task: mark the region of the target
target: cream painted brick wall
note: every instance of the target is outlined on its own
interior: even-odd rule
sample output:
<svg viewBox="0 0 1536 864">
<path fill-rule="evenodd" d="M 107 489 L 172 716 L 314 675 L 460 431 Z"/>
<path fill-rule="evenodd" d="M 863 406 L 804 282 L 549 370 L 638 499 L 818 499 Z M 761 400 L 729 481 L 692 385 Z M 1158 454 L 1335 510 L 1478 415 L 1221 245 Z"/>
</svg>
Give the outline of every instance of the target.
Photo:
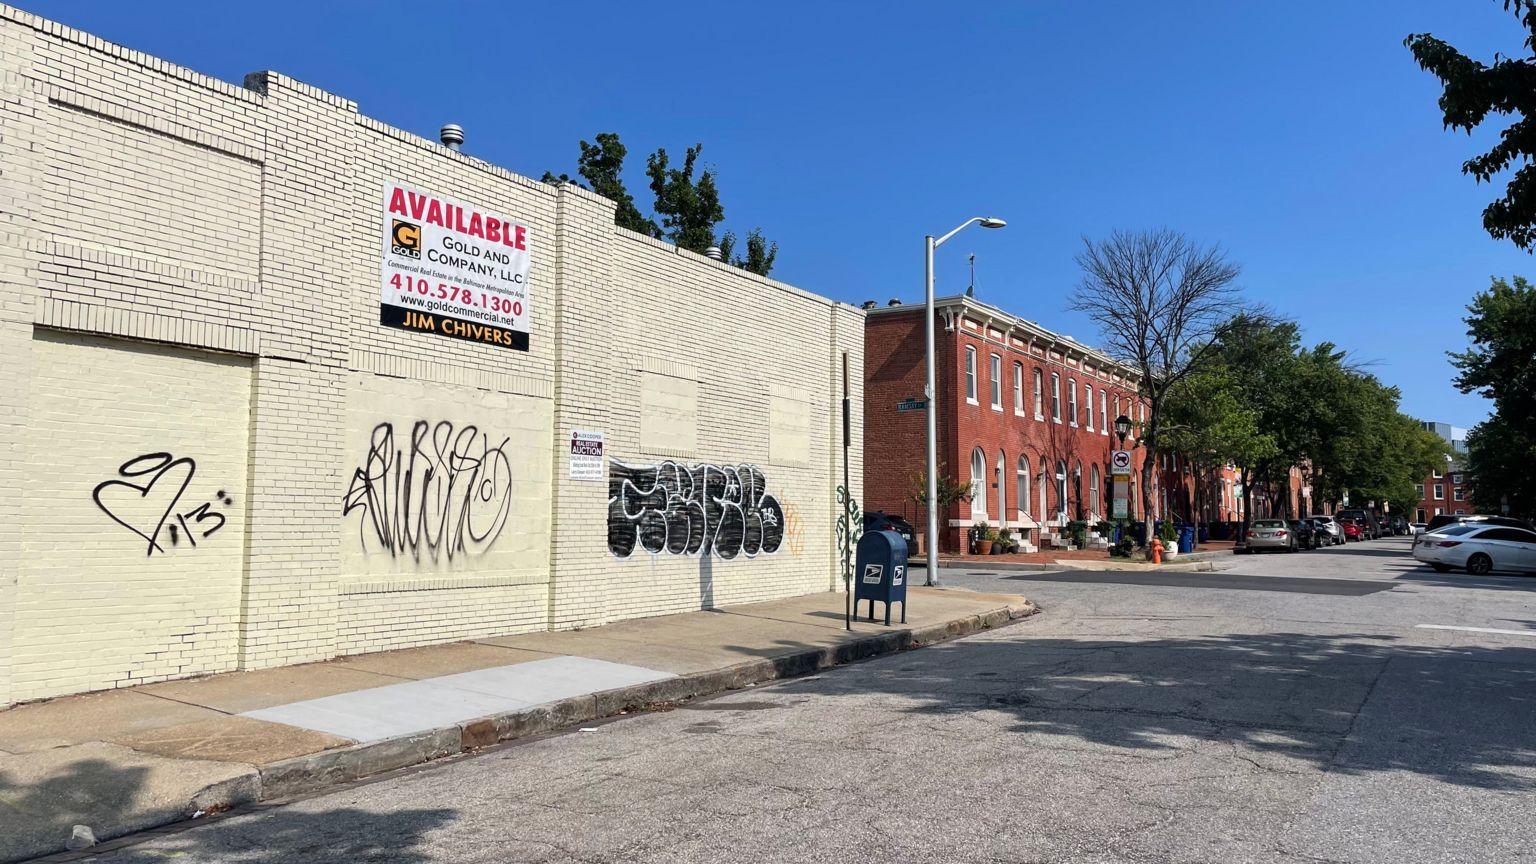
<svg viewBox="0 0 1536 864">
<path fill-rule="evenodd" d="M 33 341 L 35 375 L 26 433 L 26 461 L 32 468 L 23 486 L 22 553 L 13 654 L 13 698 L 26 699 L 232 669 L 236 666 L 247 500 L 247 463 L 252 371 L 249 359 L 44 331 Z"/>
<path fill-rule="evenodd" d="M 241 516 L 211 539 L 239 539 L 240 556 L 207 575 L 219 612 L 191 620 L 205 602 L 177 574 L 54 561 L 44 570 L 59 584 L 90 584 L 98 602 L 75 622 L 23 578 L 27 545 L 49 521 L 51 505 L 17 496 L 0 497 L 0 704 L 41 694 L 224 668 L 254 668 L 501 633 L 568 627 L 829 588 L 836 575 L 833 492 L 841 472 L 838 365 L 844 352 L 861 367 L 861 312 L 614 228 L 612 203 L 579 188 L 545 185 L 363 116 L 352 102 L 273 72 L 253 73 L 242 86 L 217 80 L 8 7 L 0 7 L 0 338 L 7 385 L 0 393 L 0 482 L 16 488 L 37 476 L 41 430 L 79 420 L 94 450 L 62 454 L 91 464 L 141 446 L 150 416 L 167 434 L 209 424 L 210 412 L 179 398 L 143 402 L 135 423 L 89 426 L 87 420 L 135 377 L 127 374 L 99 386 L 39 352 L 156 358 L 152 364 L 241 371 L 243 384 L 223 386 L 208 403 L 227 415 L 245 398 L 245 422 L 211 431 L 221 467 L 243 445 Z M 528 226 L 532 253 L 530 350 L 524 353 L 378 325 L 379 225 L 384 181 L 400 181 L 507 215 Z M 515 515 L 495 541 L 445 560 L 362 546 L 360 511 L 344 514 L 346 492 L 377 424 L 438 419 L 473 425 L 508 440 Z M 607 550 L 607 484 L 569 482 L 566 434 L 574 428 L 604 431 L 613 458 L 757 465 L 785 506 L 790 535 L 778 553 L 737 561 L 642 555 L 619 561 Z M 162 610 L 142 639 L 123 642 L 123 661 L 42 660 L 37 648 L 74 627 L 120 626 L 136 578 L 155 584 L 141 601 Z M 659 390 L 663 432 L 656 441 L 642 434 L 646 375 L 675 382 Z M 105 549 L 121 526 L 81 523 L 80 543 Z M 855 442 L 861 399 L 854 375 Z M 855 449 L 850 474 L 863 476 Z"/>
</svg>

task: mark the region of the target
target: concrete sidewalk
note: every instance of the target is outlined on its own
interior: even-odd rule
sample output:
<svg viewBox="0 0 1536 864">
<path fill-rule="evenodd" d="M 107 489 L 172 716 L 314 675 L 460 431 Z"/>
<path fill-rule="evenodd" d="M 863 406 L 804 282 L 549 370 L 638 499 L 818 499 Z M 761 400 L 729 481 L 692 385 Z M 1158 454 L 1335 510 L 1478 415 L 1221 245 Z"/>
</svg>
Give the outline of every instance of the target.
<svg viewBox="0 0 1536 864">
<path fill-rule="evenodd" d="M 219 675 L 56 699 L 0 711 L 0 861 L 14 861 L 64 850 L 74 825 L 87 825 L 99 841 L 208 812 L 294 794 L 652 705 L 669 703 L 927 644 L 1002 625 L 1036 611 L 1024 597 L 914 587 L 905 626 L 857 622 L 852 632 L 844 631 L 842 593 L 819 594 L 700 612 L 628 621 L 586 630 L 528 634 L 352 657 L 321 663 Z"/>
</svg>

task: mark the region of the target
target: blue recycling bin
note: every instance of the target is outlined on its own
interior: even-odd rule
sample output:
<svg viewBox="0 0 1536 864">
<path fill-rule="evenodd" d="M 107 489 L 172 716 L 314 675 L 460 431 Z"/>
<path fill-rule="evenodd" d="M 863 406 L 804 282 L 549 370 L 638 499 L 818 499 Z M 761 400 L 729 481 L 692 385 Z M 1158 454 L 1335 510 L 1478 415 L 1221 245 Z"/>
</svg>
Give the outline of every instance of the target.
<svg viewBox="0 0 1536 864">
<path fill-rule="evenodd" d="M 901 605 L 901 622 L 905 624 L 905 606 L 907 591 L 907 545 L 904 539 L 893 530 L 866 532 L 857 545 L 854 576 L 855 582 L 855 609 L 861 601 L 869 600 L 869 620 L 874 622 L 874 604 L 879 601 L 885 604 L 885 625 L 891 624 L 891 604 L 898 601 Z"/>
<path fill-rule="evenodd" d="M 1188 553 L 1193 552 L 1195 540 L 1195 531 L 1193 527 L 1185 525 L 1181 528 L 1179 533 L 1178 548 L 1180 553 Z"/>
<path fill-rule="evenodd" d="M 1208 523 L 1201 523 L 1198 529 L 1197 539 L 1199 543 L 1205 543 L 1209 541 L 1210 537 L 1210 527 Z"/>
</svg>

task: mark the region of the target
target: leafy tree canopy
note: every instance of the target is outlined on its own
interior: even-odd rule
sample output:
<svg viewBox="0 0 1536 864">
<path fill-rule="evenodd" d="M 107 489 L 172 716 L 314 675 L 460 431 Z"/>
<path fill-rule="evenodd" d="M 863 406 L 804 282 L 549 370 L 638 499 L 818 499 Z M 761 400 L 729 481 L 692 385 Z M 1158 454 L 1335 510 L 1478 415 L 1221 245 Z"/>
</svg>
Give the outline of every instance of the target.
<svg viewBox="0 0 1536 864">
<path fill-rule="evenodd" d="M 1492 113 L 1517 117 L 1503 132 L 1500 141 L 1487 153 L 1467 160 L 1461 169 L 1481 182 L 1492 182 L 1495 176 L 1518 165 L 1503 197 L 1489 204 L 1482 215 L 1485 228 L 1495 239 L 1508 239 L 1529 252 L 1536 241 L 1536 167 L 1531 162 L 1536 153 L 1536 49 L 1536 3 L 1531 0 L 1503 0 L 1504 9 L 1514 12 L 1526 34 L 1524 45 L 1528 57 L 1495 56 L 1491 65 L 1468 57 L 1450 45 L 1428 33 L 1409 35 L 1404 42 L 1420 66 L 1440 79 L 1444 89 L 1438 101 L 1445 127 L 1471 132 Z"/>
</svg>

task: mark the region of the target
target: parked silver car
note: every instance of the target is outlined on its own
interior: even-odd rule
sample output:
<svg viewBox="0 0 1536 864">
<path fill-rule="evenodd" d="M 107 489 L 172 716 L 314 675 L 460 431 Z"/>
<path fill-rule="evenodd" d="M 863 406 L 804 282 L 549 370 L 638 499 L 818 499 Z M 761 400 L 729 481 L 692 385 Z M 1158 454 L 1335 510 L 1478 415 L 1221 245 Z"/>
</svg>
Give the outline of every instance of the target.
<svg viewBox="0 0 1536 864">
<path fill-rule="evenodd" d="M 1294 553 L 1297 548 L 1295 534 L 1284 519 L 1260 519 L 1252 522 L 1246 535 L 1246 548 L 1250 551 L 1258 551 L 1262 549 L 1276 549 Z"/>
<path fill-rule="evenodd" d="M 1326 545 L 1344 545 L 1346 541 L 1342 527 L 1332 516 L 1324 515 L 1315 515 L 1309 517 L 1314 524 L 1327 538 Z"/>
</svg>

